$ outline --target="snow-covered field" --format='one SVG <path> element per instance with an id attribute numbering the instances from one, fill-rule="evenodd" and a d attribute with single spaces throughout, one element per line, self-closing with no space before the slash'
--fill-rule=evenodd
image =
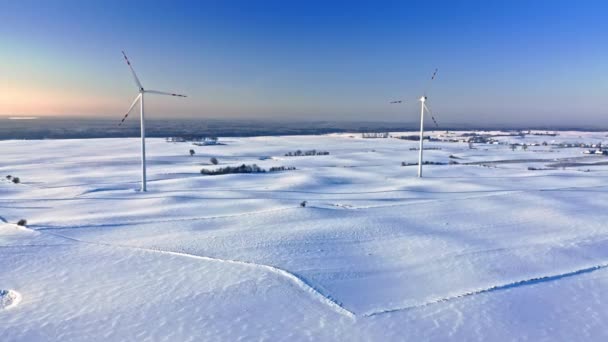
<path id="1" fill-rule="evenodd" d="M 157 341 L 318 340 L 333 341 L 608 340 L 608 179 L 608 156 L 582 154 L 585 148 L 557 148 L 551 143 L 596 142 L 607 141 L 606 133 L 561 132 L 557 137 L 533 136 L 496 138 L 505 143 L 550 143 L 512 151 L 508 144 L 475 144 L 471 150 L 467 143 L 427 142 L 425 155 L 429 161 L 460 164 L 425 166 L 425 178 L 415 178 L 416 166 L 400 166 L 417 161 L 417 142 L 394 139 L 363 139 L 357 134 L 219 139 L 226 145 L 202 146 L 148 139 L 150 192 L 139 193 L 139 139 L 0 141 L 0 340 L 5 341 Z M 270 166 L 292 166 L 298 169 L 274 173 L 204 176 L 198 171 L 243 163 Z M 327 150 L 331 155 L 286 157 L 285 153 L 299 150 Z M 5 179 L 6 174 L 21 178 L 20 185 Z M 218 158 L 220 166 L 209 165 L 210 156 Z M 15 225 L 19 219 L 27 219 L 27 228 Z"/>

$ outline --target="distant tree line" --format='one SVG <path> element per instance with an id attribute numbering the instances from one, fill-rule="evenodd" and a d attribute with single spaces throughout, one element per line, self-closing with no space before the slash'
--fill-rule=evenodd
<path id="1" fill-rule="evenodd" d="M 447 164 L 443 162 L 425 161 L 424 160 L 423 165 L 445 165 Z M 401 166 L 411 166 L 418 165 L 418 162 L 411 163 L 403 162 L 402 161 Z M 453 161 L 449 164 L 458 164 L 458 163 Z"/>
<path id="2" fill-rule="evenodd" d="M 296 170 L 296 168 L 294 167 L 290 167 L 281 166 L 277 167 L 271 167 L 269 170 L 269 172 L 273 172 L 284 171 Z"/>
<path id="3" fill-rule="evenodd" d="M 423 150 L 441 150 L 441 148 L 437 147 L 424 147 Z M 419 151 L 419 148 L 417 147 L 413 147 L 408 150 L 415 151 Z"/>
<path id="4" fill-rule="evenodd" d="M 326 151 L 318 151 L 314 149 L 313 150 L 309 150 L 305 151 L 298 150 L 294 152 L 289 152 L 284 155 L 286 156 L 306 156 L 325 155 L 329 155 L 330 153 Z"/>
<path id="5" fill-rule="evenodd" d="M 396 137 L 397 139 L 415 141 L 419 141 L 420 137 L 419 135 L 410 135 L 406 136 L 400 136 Z M 423 139 L 426 140 L 430 140 L 431 137 L 429 136 L 423 136 Z"/>
<path id="6" fill-rule="evenodd" d="M 255 164 L 249 165 L 243 164 L 239 166 L 228 166 L 212 170 L 207 169 L 203 168 L 200 172 L 204 175 L 219 175 L 228 174 L 251 173 L 258 173 L 275 172 L 282 171 L 295 170 L 295 167 L 284 167 L 286 166 L 271 167 L 268 171 L 262 168 Z"/>

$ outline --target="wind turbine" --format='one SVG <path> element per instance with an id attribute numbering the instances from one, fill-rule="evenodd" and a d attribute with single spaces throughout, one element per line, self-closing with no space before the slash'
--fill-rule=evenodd
<path id="1" fill-rule="evenodd" d="M 130 69 L 139 93 L 132 103 L 129 109 L 119 124 L 120 127 L 125 120 L 138 101 L 140 104 L 140 117 L 141 139 L 141 173 L 142 171 L 141 180 L 142 184 L 141 191 L 147 191 L 146 166 L 145 143 L 145 127 L 144 104 L 144 93 L 181 97 L 187 97 L 184 95 L 153 90 L 148 90 L 144 89 L 124 51 L 122 51 L 125 60 Z"/>
<path id="2" fill-rule="evenodd" d="M 422 178 L 423 153 L 424 128 L 424 116 L 425 110 L 432 118 L 436 126 L 437 123 L 433 116 L 431 112 L 426 105 L 427 98 L 425 90 L 425 95 L 419 98 L 421 104 L 420 121 L 420 126 L 419 149 L 419 156 L 417 176 L 418 178 Z M 390 104 L 399 104 L 404 102 L 400 100 L 395 101 L 391 101 Z M 438 69 L 435 70 L 430 81 L 434 80 L 436 76 Z"/>

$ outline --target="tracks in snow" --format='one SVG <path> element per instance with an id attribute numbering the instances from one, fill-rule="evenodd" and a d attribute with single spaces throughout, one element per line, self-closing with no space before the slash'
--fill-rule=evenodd
<path id="1" fill-rule="evenodd" d="M 286 270 L 272 266 L 250 262 L 210 257 L 156 249 L 81 240 L 59 234 L 48 232 L 48 230 L 56 229 L 77 228 L 82 226 L 68 227 L 51 227 L 36 229 L 52 235 L 77 242 L 110 247 L 124 248 L 156 253 L 185 257 L 214 262 L 219 262 L 257 268 L 264 271 L 273 273 L 287 280 L 300 289 L 308 293 L 314 298 L 340 314 L 355 319 L 356 314 L 343 307 L 338 301 L 324 294 L 304 279 Z M 377 310 L 361 314 L 365 318 L 426 307 L 436 304 L 448 302 L 475 295 L 500 291 L 549 282 L 592 272 L 602 269 L 608 268 L 608 263 L 579 269 L 572 271 L 558 274 L 541 276 L 472 290 L 468 292 L 438 298 L 418 304 L 390 309 Z M 505 195 L 510 195 L 516 193 L 552 191 L 573 191 L 597 187 L 593 186 L 584 186 L 582 187 L 566 187 L 524 190 L 510 190 L 471 196 L 463 198 L 441 199 L 423 199 L 406 203 L 364 207 L 356 207 L 352 209 L 368 209 L 397 206 L 407 204 L 421 204 L 438 201 L 449 201 Z M 153 223 L 173 222 L 197 220 L 217 219 L 253 215 L 265 212 L 272 212 L 292 209 L 296 207 L 285 207 L 263 211 L 243 213 L 231 215 L 188 218 L 148 222 L 138 221 L 126 222 L 117 224 L 90 226 L 85 227 L 110 226 L 119 226 L 132 224 Z M 0 216 L 0 221 L 7 222 L 4 218 Z"/>
<path id="2" fill-rule="evenodd" d="M 432 305 L 459 299 L 480 294 L 495 292 L 532 285 L 559 280 L 564 278 L 573 277 L 579 275 L 593 272 L 599 270 L 608 268 L 608 263 L 603 263 L 605 264 L 596 265 L 568 272 L 552 275 L 546 275 L 508 283 L 475 290 L 457 295 L 440 298 L 424 303 L 399 308 L 375 311 L 364 314 L 365 317 L 371 317 L 391 313 L 406 311 L 414 309 L 426 307 Z"/>
<path id="3" fill-rule="evenodd" d="M 251 267 L 275 274 L 288 280 L 298 288 L 303 291 L 309 293 L 311 296 L 338 313 L 354 320 L 357 316 L 354 312 L 350 311 L 330 296 L 324 294 L 304 279 L 286 270 L 273 266 L 244 261 L 217 258 L 179 252 L 169 251 L 157 249 L 82 240 L 55 233 L 45 232 L 44 233 L 63 238 L 75 242 L 108 247 L 121 248 L 153 253 L 191 258 L 201 260 Z M 412 310 L 482 294 L 495 292 L 550 282 L 589 273 L 608 268 L 608 263 L 604 263 L 566 272 L 557 274 L 541 276 L 507 283 L 478 289 L 456 295 L 439 298 L 422 303 L 398 308 L 378 310 L 365 313 L 360 316 L 370 317 Z"/>
<path id="4" fill-rule="evenodd" d="M 224 259 L 197 255 L 180 252 L 176 252 L 157 249 L 99 242 L 87 241 L 74 238 L 55 233 L 45 232 L 44 233 L 63 238 L 75 242 L 101 246 L 128 249 L 154 253 L 184 257 L 214 262 L 218 262 L 256 268 L 273 273 L 287 279 L 298 288 L 308 293 L 322 303 L 331 308 L 338 313 L 353 319 L 357 318 L 354 313 L 346 309 L 340 304 L 329 296 L 324 295 L 317 289 L 302 278 L 290 272 L 280 268 L 268 265 L 236 260 Z"/>

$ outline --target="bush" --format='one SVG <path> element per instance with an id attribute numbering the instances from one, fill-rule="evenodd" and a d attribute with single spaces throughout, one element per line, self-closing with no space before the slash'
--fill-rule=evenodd
<path id="1" fill-rule="evenodd" d="M 12 176 L 11 175 L 7 175 L 6 178 L 6 179 L 11 180 L 12 178 Z"/>
<path id="2" fill-rule="evenodd" d="M 195 155 L 195 151 L 192 149 L 191 148 L 189 152 L 190 156 L 194 156 Z"/>
<path id="3" fill-rule="evenodd" d="M 301 207 L 306 207 L 307 201 L 302 201 L 300 204 Z"/>
<path id="4" fill-rule="evenodd" d="M 12 180 L 12 182 L 16 184 L 20 183 L 20 181 L 19 177 L 13 177 Z"/>
<path id="5" fill-rule="evenodd" d="M 217 158 L 213 157 L 211 159 L 210 157 L 210 161 L 213 165 L 217 165 L 219 164 L 219 160 L 218 162 Z"/>
<path id="6" fill-rule="evenodd" d="M 17 223 L 17 225 L 22 226 L 26 226 L 27 224 L 27 220 L 23 219 L 20 219 Z"/>

